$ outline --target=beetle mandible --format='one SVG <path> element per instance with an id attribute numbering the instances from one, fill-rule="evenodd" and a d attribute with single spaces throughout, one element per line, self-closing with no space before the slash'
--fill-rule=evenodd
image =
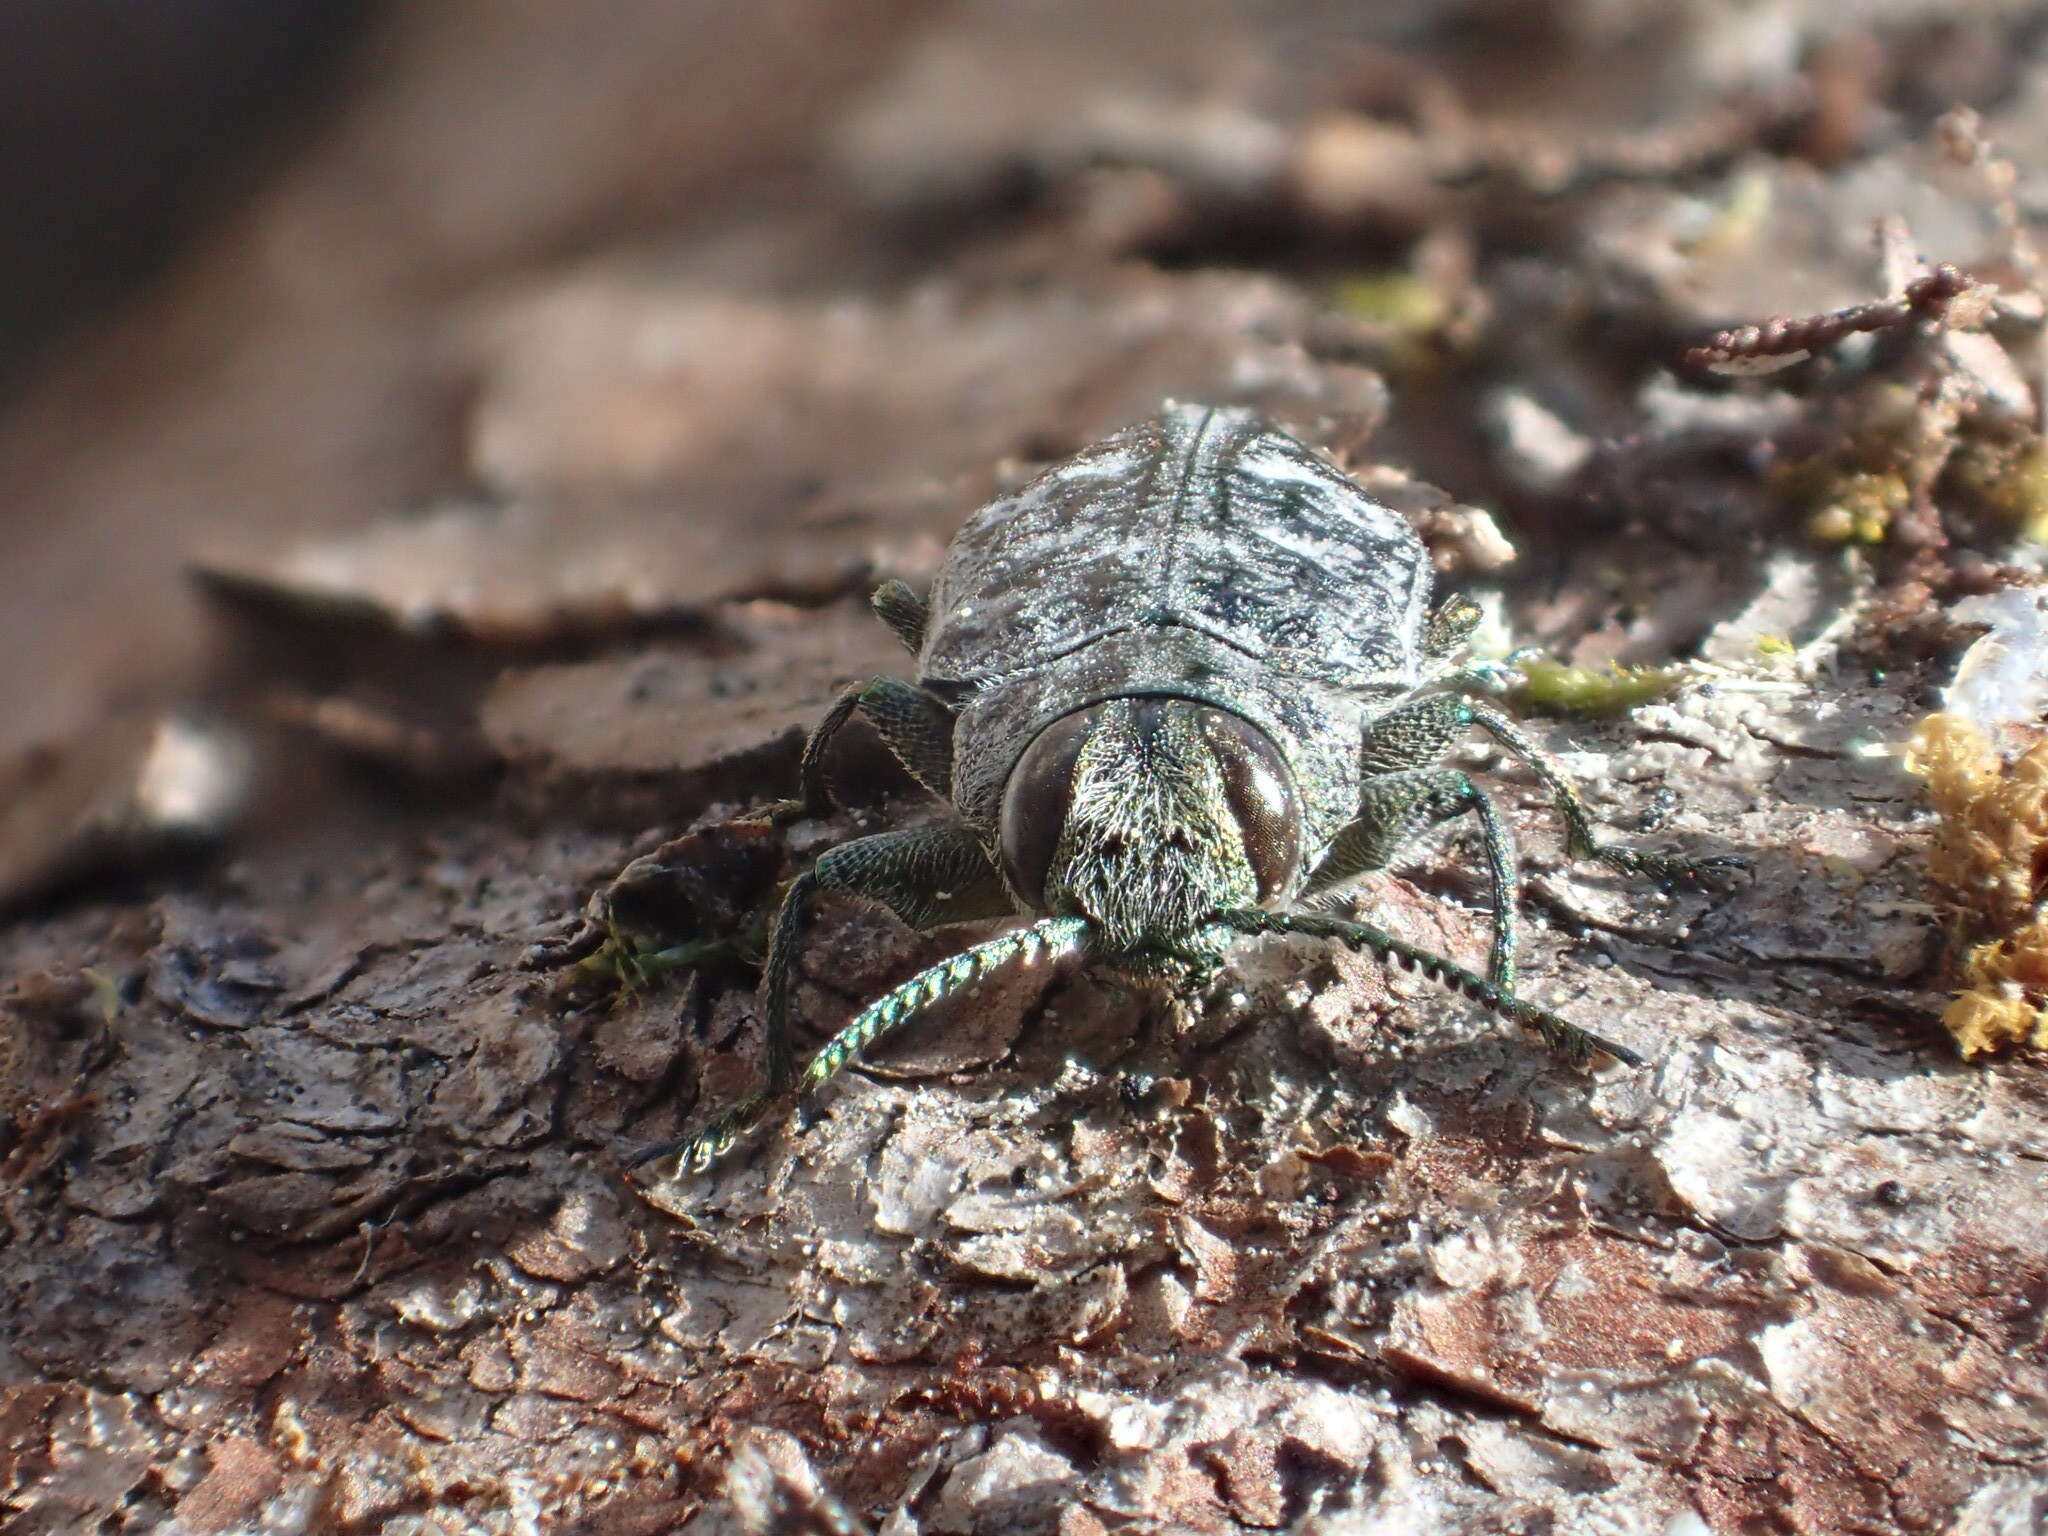
<path id="1" fill-rule="evenodd" d="M 832 848 L 790 886 L 774 926 L 764 975 L 766 1086 L 696 1134 L 644 1153 L 703 1170 L 783 1098 L 805 1099 L 873 1042 L 998 964 L 1084 953 L 1103 969 L 1191 994 L 1213 981 L 1232 945 L 1247 934 L 1292 933 L 1334 940 L 1428 975 L 1583 1062 L 1596 1050 L 1635 1065 L 1638 1054 L 1515 996 L 1517 860 L 1507 822 L 1484 787 L 1440 759 L 1474 727 L 1530 766 L 1566 824 L 1568 853 L 1635 874 L 1671 876 L 1734 860 L 1686 860 L 1605 845 L 1556 765 L 1454 663 L 1480 617 L 1477 605 L 1455 598 L 1432 611 L 1430 558 L 1411 526 L 1304 445 L 1245 410 L 1171 403 L 1158 418 L 1115 432 L 974 514 L 953 542 L 927 601 L 896 580 L 874 593 L 876 613 L 918 657 L 918 683 L 883 677 L 847 688 L 805 743 L 798 798 L 770 811 L 780 819 L 829 811 L 824 754 L 835 733 L 858 710 L 922 786 L 954 806 L 960 825 L 871 835 Z M 809 902 L 824 890 L 869 899 L 918 929 L 1024 913 L 1037 919 L 935 965 L 872 1002 L 798 1070 L 791 1045 L 792 966 Z M 1492 949 L 1484 978 L 1365 922 L 1297 910 L 1297 903 L 1388 865 L 1430 826 L 1469 812 L 1481 830 L 1493 909 Z"/>

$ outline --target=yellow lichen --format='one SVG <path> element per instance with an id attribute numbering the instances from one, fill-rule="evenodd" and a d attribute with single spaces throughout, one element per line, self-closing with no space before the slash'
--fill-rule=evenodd
<path id="1" fill-rule="evenodd" d="M 1711 210 L 1711 219 L 1693 239 L 1681 243 L 1695 262 L 1717 262 L 1731 259 L 1752 249 L 1768 222 L 1774 204 L 1776 182 L 1773 174 L 1760 164 L 1742 169 L 1732 176 L 1718 205 Z"/>
<path id="2" fill-rule="evenodd" d="M 1397 269 L 1354 274 L 1336 281 L 1330 294 L 1338 309 L 1364 326 L 1376 365 L 1391 378 L 1422 379 L 1441 373 L 1449 360 L 1471 342 L 1471 316 L 1462 313 L 1454 296 L 1422 275 Z"/>
<path id="3" fill-rule="evenodd" d="M 2048 883 L 2048 738 L 2036 742 L 2007 764 L 1974 722 L 1940 712 L 1922 722 L 1905 760 L 1909 770 L 1924 778 L 1940 821 L 1931 863 L 1933 877 L 1947 899 L 1964 985 L 1942 1018 L 1966 1057 L 2018 1042 L 2048 1048 Z"/>

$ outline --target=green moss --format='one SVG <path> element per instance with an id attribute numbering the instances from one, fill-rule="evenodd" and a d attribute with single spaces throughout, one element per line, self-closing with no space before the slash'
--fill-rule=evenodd
<path id="1" fill-rule="evenodd" d="M 1354 275 L 1337 281 L 1331 295 L 1341 312 L 1368 327 L 1377 365 L 1392 380 L 1422 381 L 1440 373 L 1461 344 L 1455 335 L 1453 302 L 1439 287 L 1407 271 L 1398 269 Z"/>
<path id="2" fill-rule="evenodd" d="M 1573 666 L 1542 658 L 1519 663 L 1524 679 L 1516 695 L 1527 706 L 1550 713 L 1574 715 L 1606 715 L 1623 713 L 1645 703 L 1669 696 L 1687 679 L 1687 670 L 1678 666 L 1652 667 L 1626 667 L 1614 663 L 1603 669 Z"/>
<path id="3" fill-rule="evenodd" d="M 602 946 L 576 964 L 577 974 L 627 998 L 657 989 L 671 974 L 734 958 L 737 949 L 729 939 L 701 939 L 678 944 L 664 945 L 649 941 L 613 923 Z"/>
<path id="4" fill-rule="evenodd" d="M 1836 471 L 1820 473 L 1809 491 L 1797 499 L 1806 504 L 1797 507 L 1809 536 L 1824 544 L 1878 544 L 1884 541 L 1896 516 L 1908 506 L 1911 493 L 1902 472 Z"/>
<path id="5" fill-rule="evenodd" d="M 1415 337 L 1438 330 L 1449 317 L 1449 304 L 1439 289 L 1406 271 L 1396 270 L 1350 276 L 1339 281 L 1333 294 L 1339 307 L 1350 317 Z"/>

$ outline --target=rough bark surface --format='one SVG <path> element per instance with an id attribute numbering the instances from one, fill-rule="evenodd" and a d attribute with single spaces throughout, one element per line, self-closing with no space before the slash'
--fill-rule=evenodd
<path id="1" fill-rule="evenodd" d="M 2024 5 L 981 4 L 614 5 L 611 29 L 540 6 L 407 6 L 334 123 L 138 313 L 60 361 L 0 426 L 0 487 L 44 517 L 9 570 L 7 695 L 49 742 L 1 769 L 0 1505 L 9 1532 L 1201 1532 L 2024 1533 L 2048 1527 L 2048 1075 L 2037 1052 L 1962 1062 L 1938 1020 L 1956 982 L 1924 793 L 1900 756 L 1970 638 L 1954 600 L 2042 579 L 2041 294 L 2026 223 L 2048 169 L 2048 27 Z M 815 1125 L 755 1134 L 712 1174 L 629 1187 L 624 1163 L 756 1085 L 761 923 L 781 884 L 832 841 L 945 816 L 857 730 L 834 759 L 846 810 L 777 830 L 742 814 L 791 790 L 801 736 L 845 679 L 909 667 L 861 596 L 883 574 L 921 583 L 976 504 L 1170 396 L 1253 404 L 1333 453 L 1417 521 L 1450 587 L 1497 592 L 1502 630 L 1581 671 L 1531 669 L 1524 704 L 1636 706 L 1531 719 L 1619 837 L 1750 862 L 1732 879 L 1660 892 L 1569 863 L 1539 785 L 1476 742 L 1460 760 L 1498 783 L 1528 861 L 1525 995 L 1644 1052 L 1649 1068 L 1580 1073 L 1411 977 L 1305 943 L 1252 942 L 1198 1008 L 1160 1009 L 1069 969 L 1002 974 L 915 1025 L 827 1095 Z M 977 932 L 912 935 L 874 911 L 827 902 L 804 953 L 800 1009 L 811 1038 Z M 1483 868 L 1456 831 L 1352 898 L 1380 924 L 1470 965 L 1486 955 Z M 1883 300 L 1892 319 L 1764 330 L 1682 363 L 1715 329 Z M 1967 274 L 1937 313 L 1906 298 L 1925 258 Z M 103 559 L 88 601 L 52 576 Z"/>

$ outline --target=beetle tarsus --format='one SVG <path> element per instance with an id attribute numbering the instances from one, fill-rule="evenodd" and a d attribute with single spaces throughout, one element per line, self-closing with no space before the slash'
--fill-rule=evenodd
<path id="1" fill-rule="evenodd" d="M 760 1093 L 741 1101 L 717 1116 L 699 1132 L 647 1148 L 628 1159 L 627 1168 L 639 1168 L 651 1163 L 674 1158 L 676 1175 L 705 1172 L 726 1155 L 742 1136 L 765 1119 L 782 1096 L 770 1093 Z"/>
<path id="2" fill-rule="evenodd" d="M 1428 976 L 1495 1015 L 1535 1031 L 1576 1065 L 1586 1065 L 1596 1049 L 1631 1067 L 1645 1065 L 1645 1058 L 1636 1052 L 1494 986 L 1475 973 L 1410 944 L 1370 924 L 1314 914 L 1272 913 L 1257 909 L 1224 914 L 1220 920 L 1228 927 L 1247 934 L 1278 933 L 1323 938 L 1375 954 L 1387 963 Z"/>

